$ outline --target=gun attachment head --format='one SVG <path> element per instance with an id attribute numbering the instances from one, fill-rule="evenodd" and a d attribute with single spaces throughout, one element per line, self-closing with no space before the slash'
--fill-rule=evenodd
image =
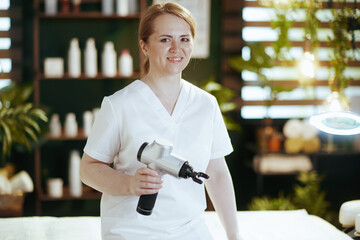
<path id="1" fill-rule="evenodd" d="M 187 178 L 191 177 L 193 181 L 197 183 L 201 184 L 204 182 L 199 178 L 201 177 L 207 179 L 209 179 L 209 176 L 206 174 L 202 172 L 195 172 L 192 167 L 188 162 L 185 162 L 180 170 L 179 175 L 180 176 L 178 177 Z"/>

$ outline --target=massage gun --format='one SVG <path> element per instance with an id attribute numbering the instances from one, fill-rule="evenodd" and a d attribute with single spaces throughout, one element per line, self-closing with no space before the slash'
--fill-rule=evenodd
<path id="1" fill-rule="evenodd" d="M 142 144 L 138 152 L 137 156 L 137 160 L 145 164 L 150 168 L 157 171 L 159 175 L 168 174 L 178 178 L 187 178 L 191 177 L 196 183 L 202 184 L 204 182 L 198 178 L 202 177 L 207 179 L 210 177 L 206 174 L 201 172 L 195 172 L 192 167 L 187 161 L 176 155 L 172 154 L 172 145 L 164 140 L 156 140 L 150 144 L 146 142 Z M 158 193 L 147 195 L 141 195 L 138 204 L 137 208 L 137 212 L 143 215 L 151 215 Z"/>

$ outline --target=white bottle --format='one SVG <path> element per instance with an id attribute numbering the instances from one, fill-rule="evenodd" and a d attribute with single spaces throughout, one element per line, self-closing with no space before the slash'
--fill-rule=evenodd
<path id="1" fill-rule="evenodd" d="M 139 12 L 139 0 L 129 0 L 129 14 L 135 14 Z"/>
<path id="2" fill-rule="evenodd" d="M 70 194 L 71 196 L 80 197 L 82 194 L 82 183 L 80 177 L 80 162 L 81 160 L 79 151 L 75 150 L 71 151 L 69 163 L 69 180 Z"/>
<path id="3" fill-rule="evenodd" d="M 69 113 L 66 115 L 65 124 L 65 135 L 69 137 L 76 137 L 78 133 L 78 125 L 76 119 L 76 117 L 74 113 Z"/>
<path id="4" fill-rule="evenodd" d="M 58 1 L 56 0 L 45 0 L 45 14 L 48 15 L 56 15 L 57 13 L 58 7 L 57 9 Z"/>
<path id="5" fill-rule="evenodd" d="M 116 53 L 115 51 L 113 42 L 109 41 L 105 43 L 104 48 L 102 54 L 102 72 L 105 77 L 115 77 L 117 69 L 116 68 Z"/>
<path id="6" fill-rule="evenodd" d="M 117 15 L 121 16 L 125 16 L 129 15 L 129 0 L 117 0 L 116 3 L 116 11 Z"/>
<path id="7" fill-rule="evenodd" d="M 102 0 L 102 14 L 105 15 L 112 15 L 114 11 L 113 0 Z"/>
<path id="8" fill-rule="evenodd" d="M 62 129 L 58 114 L 53 114 L 51 118 L 49 126 L 50 130 L 50 135 L 53 137 L 60 137 L 61 135 L 61 131 Z"/>
<path id="9" fill-rule="evenodd" d="M 81 54 L 79 46 L 79 43 L 77 38 L 73 38 L 70 43 L 70 47 L 68 53 L 68 66 L 69 76 L 75 78 L 80 77 L 81 73 Z"/>
<path id="10" fill-rule="evenodd" d="M 132 76 L 133 72 L 133 60 L 128 49 L 123 49 L 119 58 L 119 73 L 121 76 L 128 77 Z"/>
<path id="11" fill-rule="evenodd" d="M 95 42 L 94 38 L 89 38 L 86 43 L 86 46 L 84 56 L 84 61 L 85 65 L 84 69 L 85 71 L 85 75 L 88 77 L 96 77 L 98 71 L 97 60 L 97 51 L 95 46 Z"/>
<path id="12" fill-rule="evenodd" d="M 85 111 L 83 114 L 83 122 L 84 134 L 85 136 L 89 136 L 93 123 L 93 113 L 90 111 Z"/>

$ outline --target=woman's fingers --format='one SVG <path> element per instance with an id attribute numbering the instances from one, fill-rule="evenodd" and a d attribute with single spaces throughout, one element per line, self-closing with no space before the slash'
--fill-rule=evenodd
<path id="1" fill-rule="evenodd" d="M 152 194 L 158 192 L 159 190 L 162 186 L 162 179 L 161 179 L 156 171 L 149 168 L 141 168 L 136 171 L 136 172 L 132 179 L 131 188 L 132 188 L 131 193 L 132 191 L 135 195 Z"/>

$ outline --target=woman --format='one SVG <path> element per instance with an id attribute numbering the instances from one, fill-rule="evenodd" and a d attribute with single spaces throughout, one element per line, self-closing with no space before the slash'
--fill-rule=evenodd
<path id="1" fill-rule="evenodd" d="M 144 76 L 112 95 L 104 98 L 101 108 L 85 147 L 81 165 L 81 177 L 83 182 L 103 193 L 101 203 L 102 239 L 161 239 L 172 240 L 190 239 L 208 240 L 212 238 L 201 216 L 206 206 L 204 186 L 187 179 L 178 179 L 168 175 L 160 177 L 157 172 L 147 167 L 136 159 L 138 148 L 145 142 L 151 142 L 157 139 L 165 139 L 173 143 L 173 153 L 189 161 L 196 171 L 205 171 L 211 178 L 205 181 L 207 190 L 223 224 L 229 239 L 239 239 L 234 192 L 230 175 L 224 157 L 233 150 L 218 106 L 215 98 L 181 78 L 182 72 L 189 62 L 193 48 L 193 41 L 195 34 L 195 23 L 189 12 L 177 4 L 168 3 L 155 5 L 149 8 L 141 20 L 139 28 L 139 45 L 146 58 Z M 151 216 L 143 216 L 136 212 L 137 203 L 140 195 L 158 193 L 159 193 Z M 113 162 L 113 168 L 108 166 Z"/>

